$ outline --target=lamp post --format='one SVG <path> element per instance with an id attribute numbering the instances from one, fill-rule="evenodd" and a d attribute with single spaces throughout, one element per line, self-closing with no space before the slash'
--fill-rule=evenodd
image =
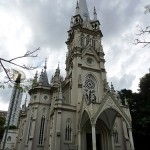
<path id="1" fill-rule="evenodd" d="M 5 134 L 3 135 L 5 135 L 4 138 L 3 146 L 2 150 L 5 150 L 5 146 L 8 132 L 10 124 L 11 117 L 13 109 L 13 107 L 16 95 L 17 89 L 18 87 L 19 89 L 19 85 L 21 80 L 21 74 L 18 74 L 18 76 L 16 80 L 15 79 L 15 84 L 13 94 L 11 103 L 10 107 L 10 111 L 8 115 L 8 121 L 6 127 L 7 127 L 6 130 Z"/>

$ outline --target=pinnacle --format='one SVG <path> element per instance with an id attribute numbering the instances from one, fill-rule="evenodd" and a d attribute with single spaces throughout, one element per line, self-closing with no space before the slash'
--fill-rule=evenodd
<path id="1" fill-rule="evenodd" d="M 86 0 L 79 0 L 79 13 L 84 21 L 90 20 L 89 13 L 87 5 Z"/>

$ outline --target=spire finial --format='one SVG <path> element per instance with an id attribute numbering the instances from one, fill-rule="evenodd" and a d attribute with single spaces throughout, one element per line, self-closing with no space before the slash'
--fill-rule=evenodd
<path id="1" fill-rule="evenodd" d="M 57 69 L 59 69 L 59 63 L 58 61 L 58 65 Z"/>
<path id="2" fill-rule="evenodd" d="M 45 58 L 45 64 L 44 68 L 46 71 L 47 67 L 47 58 Z"/>
<path id="3" fill-rule="evenodd" d="M 95 6 L 94 7 L 94 14 L 93 12 L 94 16 L 94 21 L 97 20 L 97 14 Z"/>
<path id="4" fill-rule="evenodd" d="M 114 92 L 115 92 L 114 87 L 111 81 L 111 91 Z"/>
<path id="5" fill-rule="evenodd" d="M 77 0 L 76 9 L 76 15 L 79 14 L 79 5 L 78 0 Z"/>
<path id="6" fill-rule="evenodd" d="M 38 71 L 36 71 L 32 84 L 32 86 L 35 86 L 37 83 L 38 75 Z"/>
<path id="7" fill-rule="evenodd" d="M 77 8 L 79 8 L 79 5 L 78 0 L 77 1 L 76 9 Z"/>

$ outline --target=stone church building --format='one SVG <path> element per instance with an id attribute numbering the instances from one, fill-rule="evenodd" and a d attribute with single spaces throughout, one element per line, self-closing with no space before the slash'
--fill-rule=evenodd
<path id="1" fill-rule="evenodd" d="M 134 150 L 134 146 L 132 134 L 132 122 L 129 108 L 127 102 L 123 105 L 118 95 L 115 91 L 113 85 L 109 86 L 107 80 L 105 67 L 104 66 L 105 62 L 103 48 L 101 42 L 103 35 L 100 28 L 100 23 L 97 17 L 96 9 L 94 8 L 93 16 L 91 20 L 87 7 L 86 0 L 80 0 L 77 3 L 75 15 L 71 19 L 71 24 L 68 33 L 68 38 L 66 43 L 68 48 L 68 52 L 66 58 L 66 76 L 64 80 L 61 76 L 59 65 L 49 84 L 49 82 L 46 70 L 47 66 L 46 63 L 39 77 L 36 72 L 32 87 L 29 91 L 30 96 L 30 100 L 27 111 L 25 111 L 21 114 L 18 137 L 16 145 L 16 150 Z"/>

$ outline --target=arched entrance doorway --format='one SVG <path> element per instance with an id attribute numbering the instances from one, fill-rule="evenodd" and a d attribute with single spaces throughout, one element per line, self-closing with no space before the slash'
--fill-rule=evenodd
<path id="1" fill-rule="evenodd" d="M 100 119 L 97 120 L 96 124 L 92 124 L 90 119 L 88 113 L 85 111 L 82 116 L 81 127 L 81 149 L 84 150 L 93 150 L 93 143 L 94 143 L 97 145 L 95 146 L 96 150 L 110 150 L 110 144 L 107 143 L 111 143 L 111 137 L 110 132 L 108 128 L 102 120 Z M 95 139 L 94 137 L 95 135 Z"/>
<path id="2" fill-rule="evenodd" d="M 92 117 L 92 119 L 88 116 L 91 116 L 86 112 L 88 111 L 84 111 L 82 117 L 80 126 L 81 138 L 81 149 L 84 150 L 113 150 L 115 149 L 114 142 L 114 126 L 117 116 L 120 116 L 118 112 L 115 110 L 111 108 L 109 108 L 105 110 L 100 114 L 96 114 L 99 116 L 95 117 L 95 118 L 94 122 Z M 117 134 L 115 132 L 116 139 L 115 139 L 117 142 Z"/>
<path id="3" fill-rule="evenodd" d="M 96 132 L 97 130 L 101 133 L 102 147 L 101 149 L 104 150 L 114 150 L 113 133 L 113 127 L 115 119 L 118 114 L 118 112 L 113 109 L 109 108 L 110 109 L 107 109 L 100 114 L 96 119 Z"/>

